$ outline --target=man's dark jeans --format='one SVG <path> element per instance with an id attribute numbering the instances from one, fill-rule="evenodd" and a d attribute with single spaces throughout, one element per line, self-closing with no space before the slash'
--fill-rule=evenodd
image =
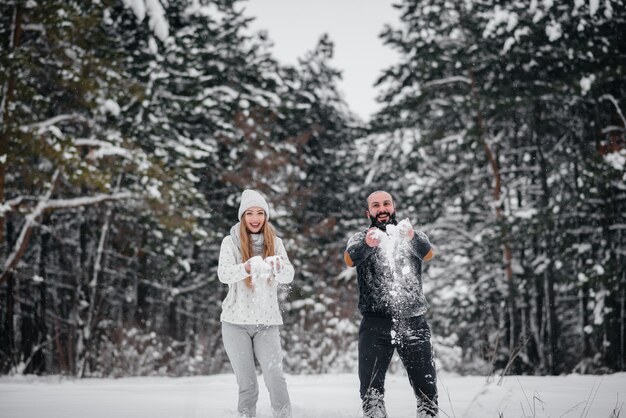
<path id="1" fill-rule="evenodd" d="M 432 352 L 430 328 L 423 315 L 414 317 L 400 319 L 364 314 L 359 331 L 359 368 L 360 392 L 365 416 L 385 417 L 384 396 L 384 388 L 385 376 L 394 351 L 396 349 L 406 370 L 418 403 L 418 412 L 426 416 L 435 416 L 438 410 L 437 401 L 436 372 Z"/>

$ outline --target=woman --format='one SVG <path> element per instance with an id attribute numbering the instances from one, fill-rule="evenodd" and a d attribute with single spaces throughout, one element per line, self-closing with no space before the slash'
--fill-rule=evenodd
<path id="1" fill-rule="evenodd" d="M 282 367 L 282 352 L 278 326 L 283 324 L 278 305 L 276 285 L 290 283 L 294 276 L 294 269 L 289 260 L 281 239 L 277 237 L 269 221 L 269 207 L 264 198 L 256 191 L 244 189 L 238 213 L 239 222 L 231 228 L 230 235 L 223 239 L 220 251 L 218 270 L 219 280 L 229 286 L 228 294 L 223 302 L 221 318 L 224 347 L 234 371 L 239 389 L 238 412 L 242 417 L 255 417 L 258 394 L 258 386 L 254 358 L 258 360 L 270 398 L 274 418 L 291 418 L 291 406 Z"/>

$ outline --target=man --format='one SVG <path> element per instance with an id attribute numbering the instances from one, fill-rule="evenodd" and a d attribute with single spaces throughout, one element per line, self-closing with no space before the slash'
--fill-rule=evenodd
<path id="1" fill-rule="evenodd" d="M 410 383 L 417 399 L 417 417 L 437 416 L 437 400 L 436 375 L 432 352 L 430 329 L 424 315 L 428 309 L 422 288 L 422 261 L 432 259 L 434 252 L 426 235 L 413 229 L 407 219 L 397 223 L 394 204 L 391 195 L 384 191 L 375 191 L 368 198 L 366 216 L 371 222 L 370 229 L 355 234 L 349 241 L 344 256 L 347 266 L 356 266 L 359 292 L 359 309 L 362 315 L 358 341 L 360 392 L 365 417 L 387 417 L 384 401 L 384 386 L 385 376 L 393 354 L 396 349 L 407 371 Z"/>

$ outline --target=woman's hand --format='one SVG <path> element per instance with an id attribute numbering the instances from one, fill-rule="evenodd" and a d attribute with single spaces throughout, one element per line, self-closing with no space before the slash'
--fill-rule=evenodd
<path id="1" fill-rule="evenodd" d="M 280 273 L 283 269 L 285 265 L 284 261 L 282 260 L 280 256 L 270 256 L 265 259 L 265 262 L 269 264 L 271 267 L 274 274 L 275 275 Z"/>

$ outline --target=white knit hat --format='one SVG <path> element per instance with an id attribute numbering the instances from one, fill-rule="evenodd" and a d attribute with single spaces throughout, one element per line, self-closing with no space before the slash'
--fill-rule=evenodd
<path id="1" fill-rule="evenodd" d="M 241 220 L 243 215 L 246 210 L 252 207 L 258 207 L 262 208 L 265 212 L 267 219 L 269 219 L 270 215 L 269 211 L 269 207 L 266 201 L 260 193 L 251 189 L 247 189 L 242 192 L 241 201 L 238 213 L 238 219 Z"/>

